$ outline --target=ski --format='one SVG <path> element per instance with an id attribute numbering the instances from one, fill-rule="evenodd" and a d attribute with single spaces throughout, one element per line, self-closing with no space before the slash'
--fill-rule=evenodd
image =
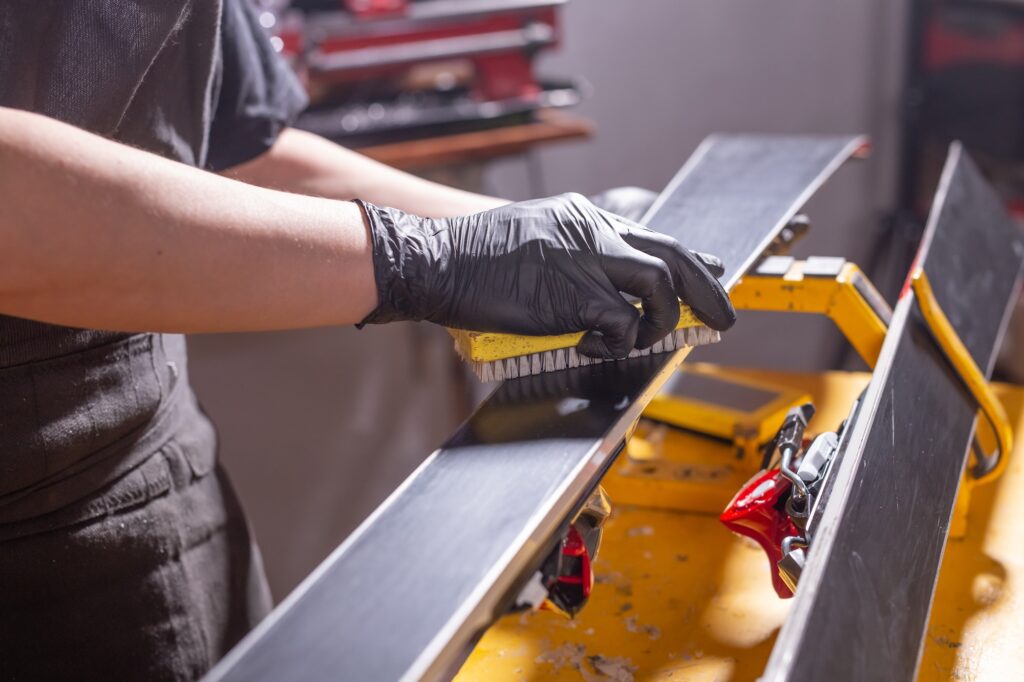
<path id="1" fill-rule="evenodd" d="M 810 546 L 790 614 L 783 626 L 762 679 L 771 682 L 814 680 L 914 680 L 953 509 L 975 428 L 978 406 L 927 330 L 914 291 L 907 288 L 899 300 L 870 383 L 853 416 L 819 500 L 806 523 Z M 979 369 L 988 376 L 1020 285 L 1024 242 L 997 197 L 959 145 L 952 146 L 916 262 L 927 274 L 938 302 Z"/>

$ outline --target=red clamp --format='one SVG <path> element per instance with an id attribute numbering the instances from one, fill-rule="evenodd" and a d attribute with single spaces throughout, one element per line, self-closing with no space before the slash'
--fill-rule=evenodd
<path id="1" fill-rule="evenodd" d="M 732 500 L 720 517 L 720 521 L 733 532 L 756 541 L 766 553 L 771 563 L 773 587 L 780 598 L 792 598 L 793 592 L 780 575 L 778 565 L 783 556 L 781 547 L 783 538 L 800 535 L 800 531 L 786 512 L 785 505 L 791 485 L 778 468 L 762 471 L 749 481 Z"/>
<path id="2" fill-rule="evenodd" d="M 588 600 L 594 581 L 594 576 L 591 565 L 591 558 L 582 534 L 575 525 L 571 525 L 561 543 L 557 568 L 549 585 L 549 598 L 542 604 L 541 609 L 556 611 L 573 617 Z"/>

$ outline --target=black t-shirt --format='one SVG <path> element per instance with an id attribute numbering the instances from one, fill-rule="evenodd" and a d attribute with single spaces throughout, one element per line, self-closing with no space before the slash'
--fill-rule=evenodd
<path id="1" fill-rule="evenodd" d="M 254 158 L 272 145 L 282 128 L 290 124 L 307 103 L 305 93 L 286 64 L 275 53 L 249 0 L 3 0 L 0 4 L 0 105 L 42 113 L 104 136 L 194 166 L 220 170 Z M 47 325 L 0 315 L 0 368 L 37 361 L 90 348 L 123 338 L 124 334 Z"/>
<path id="2" fill-rule="evenodd" d="M 305 94 L 289 69 L 273 50 L 259 23 L 257 13 L 247 0 L 5 0 L 0 5 L 0 106 L 24 109 L 51 116 L 99 134 L 193 165 L 218 170 L 249 159 L 270 147 L 281 128 L 289 123 L 306 104 Z"/>
<path id="3" fill-rule="evenodd" d="M 210 140 L 206 166 L 216 170 L 227 168 L 256 157 L 271 146 L 284 126 L 293 122 L 298 113 L 309 103 L 306 96 L 291 70 L 273 50 L 258 21 L 257 14 L 247 0 L 225 0 L 222 13 L 220 63 L 215 75 L 213 86 L 215 107 L 210 129 Z"/>

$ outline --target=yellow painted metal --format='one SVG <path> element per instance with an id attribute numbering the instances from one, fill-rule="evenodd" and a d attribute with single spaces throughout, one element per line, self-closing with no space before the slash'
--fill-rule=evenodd
<path id="1" fill-rule="evenodd" d="M 886 334 L 887 324 L 877 314 L 857 288 L 857 283 L 874 291 L 867 279 L 855 264 L 846 263 L 836 277 L 805 277 L 803 273 L 804 261 L 795 261 L 789 272 L 782 277 L 752 275 L 744 277 L 731 292 L 730 296 L 736 309 L 824 314 L 829 317 L 870 367 L 874 366 Z"/>
<path id="2" fill-rule="evenodd" d="M 713 514 L 719 514 L 727 503 L 751 476 L 751 465 L 737 457 L 735 448 L 724 441 L 719 441 L 642 419 L 615 466 L 616 475 L 606 477 L 606 487 L 616 505 L 642 505 L 665 509 Z"/>
<path id="3" fill-rule="evenodd" d="M 980 475 L 974 475 L 969 466 L 965 470 L 951 521 L 950 535 L 955 538 L 962 538 L 967 533 L 967 520 L 975 486 L 996 480 L 1005 470 L 1005 454 L 1012 450 L 1013 432 L 1001 404 L 996 398 L 991 387 L 941 309 L 925 273 L 920 267 L 912 273 L 911 284 L 917 303 L 932 336 L 979 406 L 979 411 L 986 419 L 978 421 L 978 427 L 987 424 L 988 430 L 978 428 L 977 441 L 980 447 L 997 459 L 992 467 Z"/>
<path id="4" fill-rule="evenodd" d="M 549 336 L 530 336 L 449 329 L 460 355 L 467 360 L 478 362 L 489 362 L 573 347 L 577 345 L 583 334 L 577 333 Z M 680 318 L 677 329 L 703 326 L 688 306 L 680 304 Z"/>
<path id="5" fill-rule="evenodd" d="M 978 478 L 972 475 L 967 467 L 963 473 L 950 523 L 949 536 L 956 539 L 961 539 L 967 534 L 970 512 L 974 495 L 974 488 L 980 484 L 991 482 L 991 477 Z M 980 445 L 988 450 L 994 440 L 991 429 L 981 429 L 983 422 L 979 421 L 976 436 Z M 998 473 L 1002 474 L 1003 470 L 1001 466 Z"/>
<path id="6" fill-rule="evenodd" d="M 992 456 L 999 458 L 993 468 L 976 479 L 980 482 L 994 480 L 1001 474 L 1005 464 L 1002 456 L 1012 448 L 1013 434 L 1006 415 L 991 389 L 987 380 L 958 336 L 936 300 L 927 276 L 921 268 L 917 268 L 910 279 L 915 298 L 931 334 L 979 406 L 980 411 L 991 426 L 996 442 L 996 450 Z"/>
<path id="7" fill-rule="evenodd" d="M 680 370 L 706 375 L 743 386 L 773 391 L 779 397 L 755 413 L 744 413 L 689 401 L 681 404 L 662 404 L 664 396 L 655 399 L 647 408 L 634 433 L 615 466 L 615 475 L 606 478 L 610 494 L 617 504 L 630 504 L 718 515 L 735 494 L 760 467 L 761 459 L 759 446 L 773 436 L 790 406 L 810 401 L 810 395 L 806 391 L 750 379 L 748 374 L 708 364 L 693 363 Z M 713 434 L 714 439 L 704 437 L 701 433 Z"/>
<path id="8" fill-rule="evenodd" d="M 654 397 L 643 412 L 644 417 L 732 442 L 738 450 L 737 456 L 744 460 L 748 472 L 752 473 L 760 467 L 761 447 L 773 438 L 789 409 L 807 402 L 811 399 L 805 392 L 789 390 L 730 374 L 719 367 L 698 363 L 687 363 L 679 368 L 678 372 L 711 377 L 728 382 L 740 388 L 775 395 L 772 399 L 752 410 L 746 411 L 711 401 L 712 395 L 707 400 L 663 392 Z"/>
<path id="9" fill-rule="evenodd" d="M 654 397 L 643 412 L 644 417 L 666 423 L 679 428 L 688 429 L 713 437 L 733 442 L 738 430 L 743 431 L 742 422 L 748 422 L 744 418 L 748 415 L 720 405 L 698 400 L 680 398 L 666 393 L 661 393 Z M 681 366 L 677 372 L 686 372 L 687 368 Z"/>
<path id="10" fill-rule="evenodd" d="M 572 621 L 547 612 L 511 615 L 499 620 L 483 637 L 456 678 L 462 682 L 552 680 L 639 682 L 647 680 L 730 682 L 756 679 L 763 669 L 789 602 L 777 598 L 770 585 L 768 560 L 758 548 L 726 531 L 714 515 L 674 512 L 672 505 L 659 509 L 662 500 L 653 498 L 647 506 L 622 505 L 618 490 L 621 459 L 602 481 L 617 505 L 606 525 L 601 554 L 595 564 L 598 577 L 589 605 Z M 920 682 L 955 680 L 994 682 L 1019 678 L 1024 664 L 1024 589 L 1024 536 L 1019 519 L 1024 518 L 1024 453 L 1015 451 L 1008 457 L 1005 477 L 976 490 L 969 533 L 962 539 L 947 542 L 919 674 Z M 870 377 L 861 373 L 792 374 L 744 371 L 746 377 L 810 393 L 819 409 L 814 421 L 819 428 L 836 428 Z M 1024 388 L 995 385 L 995 389 L 1017 429 L 1024 428 Z M 708 442 L 724 461 L 731 456 L 728 444 Z"/>

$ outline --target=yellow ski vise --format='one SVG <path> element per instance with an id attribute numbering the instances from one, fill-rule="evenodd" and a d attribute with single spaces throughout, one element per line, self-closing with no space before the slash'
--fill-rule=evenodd
<path id="1" fill-rule="evenodd" d="M 874 367 L 883 342 L 892 313 L 891 309 L 860 269 L 856 265 L 841 258 L 812 257 L 802 261 L 786 256 L 772 256 L 762 261 L 753 274 L 743 278 L 733 290 L 731 297 L 736 309 L 821 314 L 831 319 L 853 347 L 870 367 Z"/>

